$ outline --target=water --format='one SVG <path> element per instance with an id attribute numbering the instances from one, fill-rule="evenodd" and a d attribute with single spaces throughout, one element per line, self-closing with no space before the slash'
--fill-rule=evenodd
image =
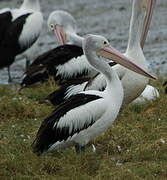
<path id="1" fill-rule="evenodd" d="M 45 20 L 42 32 L 38 42 L 38 49 L 31 57 L 34 58 L 39 54 L 48 50 L 56 46 L 54 37 L 48 33 L 46 23 L 49 14 L 54 10 L 65 10 L 69 12 L 76 18 L 78 25 L 78 30 L 79 34 L 83 35 L 89 33 L 101 34 L 108 38 L 113 46 L 122 52 L 124 52 L 126 48 L 128 38 L 129 22 L 131 14 L 131 8 L 132 0 L 103 0 L 105 1 L 97 0 L 45 0 L 40 0 L 42 12 L 44 13 L 44 20 Z M 144 53 L 147 60 L 150 65 L 150 70 L 156 73 L 158 72 L 161 76 L 167 76 L 167 26 L 166 22 L 167 18 L 167 0 L 159 0 L 154 11 L 153 19 L 148 36 L 144 49 Z M 21 77 L 24 71 L 25 64 L 24 53 L 18 57 L 19 61 L 15 62 L 11 67 L 12 76 L 17 77 Z M 21 2 L 20 0 L 4 1 L 0 0 L 0 8 L 11 7 L 15 8 L 20 6 Z M 6 81 L 8 78 L 6 69 L 2 69 L 4 70 L 0 70 L 0 81 Z"/>

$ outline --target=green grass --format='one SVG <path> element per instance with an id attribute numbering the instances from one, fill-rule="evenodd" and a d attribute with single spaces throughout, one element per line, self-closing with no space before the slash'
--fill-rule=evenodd
<path id="1" fill-rule="evenodd" d="M 44 156 L 38 157 L 31 152 L 31 145 L 42 120 L 50 113 L 53 107 L 45 104 L 38 103 L 39 100 L 53 90 L 55 88 L 47 84 L 33 88 L 23 90 L 20 95 L 16 92 L 16 87 L 7 87 L 9 86 L 0 87 L 0 173 L 0 179 L 5 180 L 39 180 L 68 179 L 81 180 L 85 180 L 93 179 L 97 180 L 106 179 L 131 179 L 167 179 L 167 95 L 165 95 L 161 86 L 162 81 L 152 83 L 160 90 L 160 98 L 152 102 L 148 102 L 143 105 L 131 105 L 127 107 L 122 111 L 112 127 L 105 133 L 98 137 L 89 144 L 94 143 L 97 149 L 97 153 L 93 153 L 90 145 L 86 152 L 76 156 L 73 148 L 43 155 Z"/>

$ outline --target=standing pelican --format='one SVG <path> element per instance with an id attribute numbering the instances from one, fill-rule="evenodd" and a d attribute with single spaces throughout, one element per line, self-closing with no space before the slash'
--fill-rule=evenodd
<path id="1" fill-rule="evenodd" d="M 0 53 L 1 51 L 0 69 L 1 69 L 8 66 L 8 70 L 9 82 L 13 81 L 12 80 L 9 67 L 14 62 L 15 58 L 15 56 L 23 52 L 27 49 L 31 47 L 38 38 L 40 34 L 41 28 L 42 30 L 43 18 L 42 14 L 40 11 L 39 0 L 24 0 L 24 1 L 20 8 L 18 9 L 8 9 L 10 8 L 3 9 L 0 13 L 0 24 L 1 22 L 0 31 Z"/>
<path id="2" fill-rule="evenodd" d="M 84 53 L 92 67 L 101 72 L 106 80 L 107 84 L 105 90 L 102 92 L 93 90 L 89 91 L 82 92 L 68 99 L 64 102 L 57 108 L 42 122 L 41 126 L 38 131 L 36 138 L 33 143 L 33 152 L 39 155 L 45 152 L 56 150 L 60 148 L 64 148 L 75 144 L 76 153 L 80 153 L 81 151 L 85 151 L 85 147 L 90 140 L 104 131 L 111 126 L 112 122 L 116 119 L 123 101 L 123 90 L 122 85 L 117 74 L 108 64 L 102 57 L 106 57 L 113 60 L 130 69 L 140 73 L 150 78 L 152 76 L 133 63 L 127 58 L 114 49 L 104 37 L 95 35 L 88 35 L 83 42 L 83 47 Z"/>
<path id="3" fill-rule="evenodd" d="M 154 87 L 150 85 L 147 85 L 146 87 L 140 96 L 133 101 L 133 103 L 142 103 L 146 101 L 156 99 L 158 96 L 159 98 L 159 93 L 157 89 Z M 148 0 L 148 3 L 151 3 L 147 6 L 150 6 L 150 10 L 146 15 L 144 23 L 145 23 L 144 26 L 145 30 L 143 32 L 141 40 L 141 48 L 143 49 L 147 35 L 148 34 L 149 26 L 151 22 L 153 11 L 154 8 L 156 3 L 156 0 L 152 1 Z"/>
<path id="4" fill-rule="evenodd" d="M 151 4 L 155 4 L 155 0 L 146 0 L 148 1 L 142 0 L 134 0 L 133 2 L 133 6 L 131 22 L 130 26 L 129 39 L 127 49 L 124 55 L 135 60 L 133 61 L 141 67 L 148 71 L 146 60 L 140 45 L 142 37 L 140 37 L 146 33 L 143 33 L 143 18 L 144 20 L 146 9 L 148 14 L 150 14 L 150 12 L 154 6 Z M 147 85 L 148 83 L 148 78 L 143 77 L 138 74 L 135 73 L 128 70 L 126 70 L 120 66 L 118 68 L 118 74 L 122 74 L 122 76 L 121 80 L 124 90 L 124 104 L 128 104 L 138 97 L 143 91 Z M 145 23 L 144 26 L 145 24 L 144 30 L 147 30 L 148 28 L 149 23 Z M 148 18 L 148 22 L 150 22 L 149 20 L 151 17 L 150 15 Z"/>
<path id="5" fill-rule="evenodd" d="M 155 0 L 134 0 L 133 3 L 132 14 L 130 23 L 130 27 L 128 45 L 125 54 L 126 57 L 133 59 L 134 62 L 139 65 L 143 68 L 147 70 L 147 65 L 141 46 L 143 47 L 145 41 L 149 26 L 151 21 L 150 20 L 152 16 L 153 9 L 155 4 Z M 123 104 L 127 104 L 131 102 L 139 96 L 143 91 L 147 85 L 148 83 L 148 78 L 144 77 L 129 70 L 119 65 L 115 65 L 114 68 L 118 74 L 119 77 L 122 83 L 124 90 L 124 99 Z M 81 91 L 91 89 L 95 89 L 102 90 L 105 88 L 106 82 L 103 76 L 103 74 L 99 74 L 92 80 L 87 85 L 87 82 L 82 83 L 75 85 L 66 86 L 66 88 L 63 87 L 53 93 L 46 98 L 50 100 L 55 104 L 57 104 L 64 99 L 68 98 L 72 95 L 76 94 Z M 59 97 L 57 96 L 59 93 Z"/>

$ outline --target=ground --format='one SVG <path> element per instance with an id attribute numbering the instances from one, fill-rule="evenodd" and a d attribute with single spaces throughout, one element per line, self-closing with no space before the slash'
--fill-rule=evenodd
<path id="1" fill-rule="evenodd" d="M 88 146 L 86 153 L 79 155 L 75 154 L 74 148 L 70 148 L 66 150 L 62 150 L 58 152 L 49 153 L 39 157 L 32 153 L 31 146 L 42 120 L 52 111 L 53 107 L 47 104 L 40 104 L 38 101 L 54 89 L 55 89 L 54 85 L 50 85 L 46 84 L 23 90 L 19 95 L 16 86 L 8 87 L 9 86 L 0 87 L 0 130 L 0 164 L 1 168 L 0 175 L 1 179 L 6 180 L 13 180 L 46 179 L 50 180 L 55 179 L 112 179 L 166 179 L 167 175 L 167 107 L 167 97 L 162 86 L 162 80 L 159 81 L 151 83 L 159 90 L 160 94 L 159 98 L 152 102 L 147 102 L 142 105 L 131 105 L 126 107 L 119 115 L 112 128 L 92 141 Z M 91 143 L 95 144 L 97 149 L 96 153 L 92 152 Z"/>

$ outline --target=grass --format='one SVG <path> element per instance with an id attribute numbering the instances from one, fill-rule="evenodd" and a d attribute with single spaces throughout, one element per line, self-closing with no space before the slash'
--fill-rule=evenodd
<path id="1" fill-rule="evenodd" d="M 0 170 L 0 179 L 5 180 L 49 180 L 62 179 L 85 180 L 93 179 L 97 180 L 106 179 L 111 179 L 115 180 L 124 179 L 132 180 L 145 179 L 166 179 L 167 175 L 167 95 L 165 95 L 161 86 L 162 81 L 152 83 L 160 90 L 160 98 L 152 102 L 147 102 L 142 105 L 131 105 L 126 107 L 120 114 L 118 118 L 115 122 L 112 128 L 91 142 L 95 144 L 98 152 L 93 154 L 91 146 L 89 146 L 86 153 L 76 156 L 73 147 L 59 152 L 49 153 L 43 156 L 39 157 L 32 153 L 31 148 L 31 144 L 39 127 L 41 122 L 51 111 L 54 107 L 44 104 L 39 104 L 38 101 L 54 89 L 54 87 L 47 84 L 37 87 L 23 90 L 22 94 L 18 94 L 15 87 L 4 86 L 0 88 Z"/>

